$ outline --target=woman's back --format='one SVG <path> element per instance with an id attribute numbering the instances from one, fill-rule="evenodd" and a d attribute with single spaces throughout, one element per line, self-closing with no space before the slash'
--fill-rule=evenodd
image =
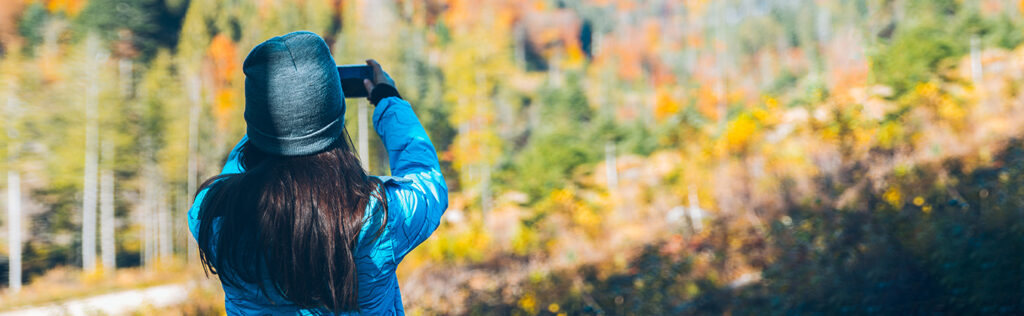
<path id="1" fill-rule="evenodd" d="M 337 168 L 333 165 L 318 166 L 314 158 L 327 155 L 325 151 L 337 150 L 342 156 L 351 152 L 323 145 L 310 152 L 286 152 L 295 148 L 290 142 L 297 138 L 304 151 L 310 147 L 309 138 L 324 138 L 319 143 L 340 143 L 340 134 L 325 135 L 322 131 L 343 120 L 343 103 L 340 117 L 325 121 L 328 127 L 297 127 L 312 133 L 268 138 L 258 119 L 250 117 L 250 79 L 259 77 L 247 73 L 247 99 L 246 118 L 251 128 L 231 153 L 221 175 L 212 179 L 198 192 L 189 216 L 189 226 L 200 245 L 205 264 L 220 276 L 224 287 L 227 311 L 231 314 L 286 314 L 357 310 L 370 314 L 401 314 L 403 310 L 395 269 L 401 259 L 435 230 L 447 205 L 447 188 L 441 174 L 436 152 L 410 105 L 399 97 L 392 83 L 371 87 L 371 102 L 377 105 L 372 121 L 388 152 L 392 177 L 366 177 L 360 168 Z M 271 164 L 255 158 L 264 151 L 283 161 L 309 160 L 313 162 Z M 290 59 L 299 48 L 283 45 Z M 281 133 L 280 123 L 270 122 L 269 128 Z M 271 110 L 267 115 L 273 120 L 282 115 Z M 273 107 L 276 96 L 256 96 L 266 98 Z M 352 164 L 353 159 L 343 158 L 340 165 Z M 289 181 L 297 181 L 300 185 L 280 185 Z M 358 188 L 365 183 L 372 184 L 365 191 Z M 290 189 L 310 185 L 305 196 L 303 189 Z M 247 148 L 251 144 L 263 151 Z M 328 111 L 336 111 L 329 102 Z"/>

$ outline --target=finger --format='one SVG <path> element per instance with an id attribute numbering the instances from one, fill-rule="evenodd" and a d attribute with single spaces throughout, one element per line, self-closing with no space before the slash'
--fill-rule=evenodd
<path id="1" fill-rule="evenodd" d="M 380 70 L 381 68 L 380 64 L 374 59 L 367 59 L 366 61 L 368 65 L 372 67 L 376 70 Z"/>
<path id="2" fill-rule="evenodd" d="M 368 94 L 370 93 L 373 88 L 373 82 L 372 82 L 368 79 L 364 79 L 363 81 L 364 87 L 365 87 Z"/>
<path id="3" fill-rule="evenodd" d="M 381 66 L 376 60 L 372 59 L 368 59 L 367 64 L 373 69 L 374 75 L 374 81 L 379 83 L 383 81 L 388 78 L 386 74 L 383 70 Z"/>
<path id="4" fill-rule="evenodd" d="M 366 61 L 367 65 L 371 67 L 373 70 L 375 74 L 382 72 L 383 72 L 382 68 L 378 62 L 376 60 L 372 59 L 367 59 Z"/>

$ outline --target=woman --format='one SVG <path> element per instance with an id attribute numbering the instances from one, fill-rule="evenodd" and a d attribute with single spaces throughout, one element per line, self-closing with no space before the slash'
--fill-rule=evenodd
<path id="1" fill-rule="evenodd" d="M 372 121 L 388 152 L 392 176 L 367 176 L 352 149 L 344 125 L 345 106 L 336 65 L 324 40 L 311 32 L 297 32 L 270 39 L 254 48 L 244 62 L 247 133 L 230 154 L 221 174 L 208 180 L 200 187 L 189 215 L 189 226 L 199 245 L 201 259 L 207 271 L 217 274 L 223 284 L 227 314 L 314 314 L 333 313 L 404 314 L 395 270 L 402 258 L 435 230 L 447 205 L 447 188 L 440 170 L 436 152 L 409 103 L 401 99 L 390 78 L 373 59 L 366 62 L 374 69 L 374 80 L 364 80 L 375 108 Z"/>

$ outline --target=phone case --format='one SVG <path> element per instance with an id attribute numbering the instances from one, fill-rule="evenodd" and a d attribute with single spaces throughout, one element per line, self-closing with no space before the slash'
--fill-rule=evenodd
<path id="1" fill-rule="evenodd" d="M 343 65 L 337 67 L 343 92 L 346 98 L 359 98 L 368 97 L 368 92 L 365 87 L 363 81 L 365 79 L 372 79 L 373 72 L 370 66 L 366 65 Z"/>

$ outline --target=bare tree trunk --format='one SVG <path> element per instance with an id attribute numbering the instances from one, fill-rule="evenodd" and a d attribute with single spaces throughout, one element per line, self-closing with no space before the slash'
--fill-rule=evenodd
<path id="1" fill-rule="evenodd" d="M 186 250 L 190 251 L 192 248 L 190 240 L 190 232 L 187 223 L 187 208 L 188 202 L 187 193 L 179 186 L 175 186 L 175 190 L 173 206 L 171 209 L 172 230 L 174 231 L 174 241 L 181 240 L 186 243 Z M 181 249 L 181 244 L 174 242 L 172 245 L 173 248 Z M 186 252 L 186 258 L 191 261 L 191 254 Z M 184 210 L 178 213 L 174 210 Z"/>
<path id="2" fill-rule="evenodd" d="M 832 16 L 830 8 L 820 4 L 815 6 L 817 13 L 815 17 L 816 34 L 818 43 L 827 43 L 831 39 L 832 33 Z"/>
<path id="3" fill-rule="evenodd" d="M 9 250 L 9 280 L 10 290 L 15 293 L 20 292 L 22 278 L 21 257 L 21 224 L 20 177 L 19 173 L 13 170 L 9 170 L 7 176 L 8 206 L 7 215 Z"/>
<path id="4" fill-rule="evenodd" d="M 116 268 L 115 230 L 114 197 L 114 145 L 111 140 L 103 142 L 103 147 L 102 158 L 107 162 L 106 167 L 102 172 L 100 178 L 100 238 L 101 242 L 100 247 L 102 267 L 104 271 L 113 272 Z"/>
<path id="5" fill-rule="evenodd" d="M 143 166 L 141 173 L 143 178 L 142 183 L 142 187 L 140 191 L 141 199 L 141 203 L 137 208 L 135 214 L 137 222 L 141 227 L 139 232 L 141 241 L 140 254 L 140 259 L 141 263 L 144 267 L 148 267 L 150 263 L 149 258 L 149 218 L 148 210 L 151 205 L 152 188 L 149 178 L 148 166 Z"/>
<path id="6" fill-rule="evenodd" d="M 138 210 L 137 215 L 142 226 L 141 236 L 142 242 L 141 257 L 143 265 L 148 269 L 154 267 L 156 247 L 155 243 L 156 229 L 156 210 L 158 195 L 159 195 L 157 186 L 156 173 L 153 166 L 148 164 L 152 159 L 145 159 L 142 174 L 143 179 L 142 198 L 142 205 Z M 144 142 L 148 143 L 148 139 Z"/>
<path id="7" fill-rule="evenodd" d="M 692 185 L 688 185 L 688 204 L 687 213 L 685 217 L 690 227 L 692 234 L 696 234 L 702 231 L 703 227 L 703 218 L 704 212 L 699 205 L 699 199 L 697 193 L 696 186 Z"/>
<path id="8" fill-rule="evenodd" d="M 159 260 L 166 260 L 172 255 L 172 238 L 173 234 L 171 232 L 170 214 L 168 209 L 167 196 L 162 185 L 160 191 L 159 189 L 157 212 L 157 230 L 158 232 L 157 241 Z"/>
<path id="9" fill-rule="evenodd" d="M 977 86 L 982 84 L 983 76 L 983 66 L 981 58 L 981 41 L 978 35 L 971 35 L 970 42 L 970 63 L 972 80 L 974 85 Z"/>
<path id="10" fill-rule="evenodd" d="M 96 240 L 95 232 L 96 226 L 97 187 L 97 170 L 96 137 L 95 114 L 89 114 L 86 136 L 85 170 L 84 183 L 83 213 L 82 218 L 82 257 L 83 269 L 87 271 L 95 270 Z M 88 112 L 94 112 L 94 109 Z"/>
<path id="11" fill-rule="evenodd" d="M 8 127 L 7 131 L 8 141 L 7 147 L 8 157 L 7 188 L 7 215 L 9 260 L 8 275 L 9 288 L 12 293 L 16 293 L 20 291 L 22 283 L 22 269 L 21 265 L 22 249 L 22 220 L 20 180 L 20 176 L 16 165 L 18 148 L 15 144 L 17 137 L 17 132 L 13 126 L 15 122 L 17 102 L 14 93 L 17 89 L 12 85 L 7 102 L 7 113 Z"/>
<path id="12" fill-rule="evenodd" d="M 618 187 L 618 177 L 616 153 L 616 144 L 612 141 L 607 141 L 605 145 L 605 159 L 607 186 L 610 193 L 614 193 Z"/>
<path id="13" fill-rule="evenodd" d="M 190 102 L 189 127 L 187 164 L 187 185 L 186 189 L 188 198 L 187 207 L 184 211 L 186 215 L 191 208 L 194 201 L 194 195 L 198 188 L 198 180 L 197 176 L 198 162 L 197 156 L 198 138 L 198 123 L 200 111 L 200 86 L 198 77 L 194 76 L 189 76 L 187 85 Z M 196 243 L 189 238 L 188 245 L 188 252 L 187 256 L 189 262 L 194 262 L 198 261 L 198 247 Z"/>
<path id="14" fill-rule="evenodd" d="M 99 88 L 96 76 L 98 69 L 95 64 L 102 62 L 100 57 L 99 39 L 91 35 L 87 40 L 86 46 L 86 62 L 89 66 L 85 100 L 86 106 L 86 120 L 85 169 L 83 182 L 82 233 L 82 262 L 84 271 L 94 271 L 96 266 L 96 223 L 98 157 L 98 117 L 97 108 Z"/>

